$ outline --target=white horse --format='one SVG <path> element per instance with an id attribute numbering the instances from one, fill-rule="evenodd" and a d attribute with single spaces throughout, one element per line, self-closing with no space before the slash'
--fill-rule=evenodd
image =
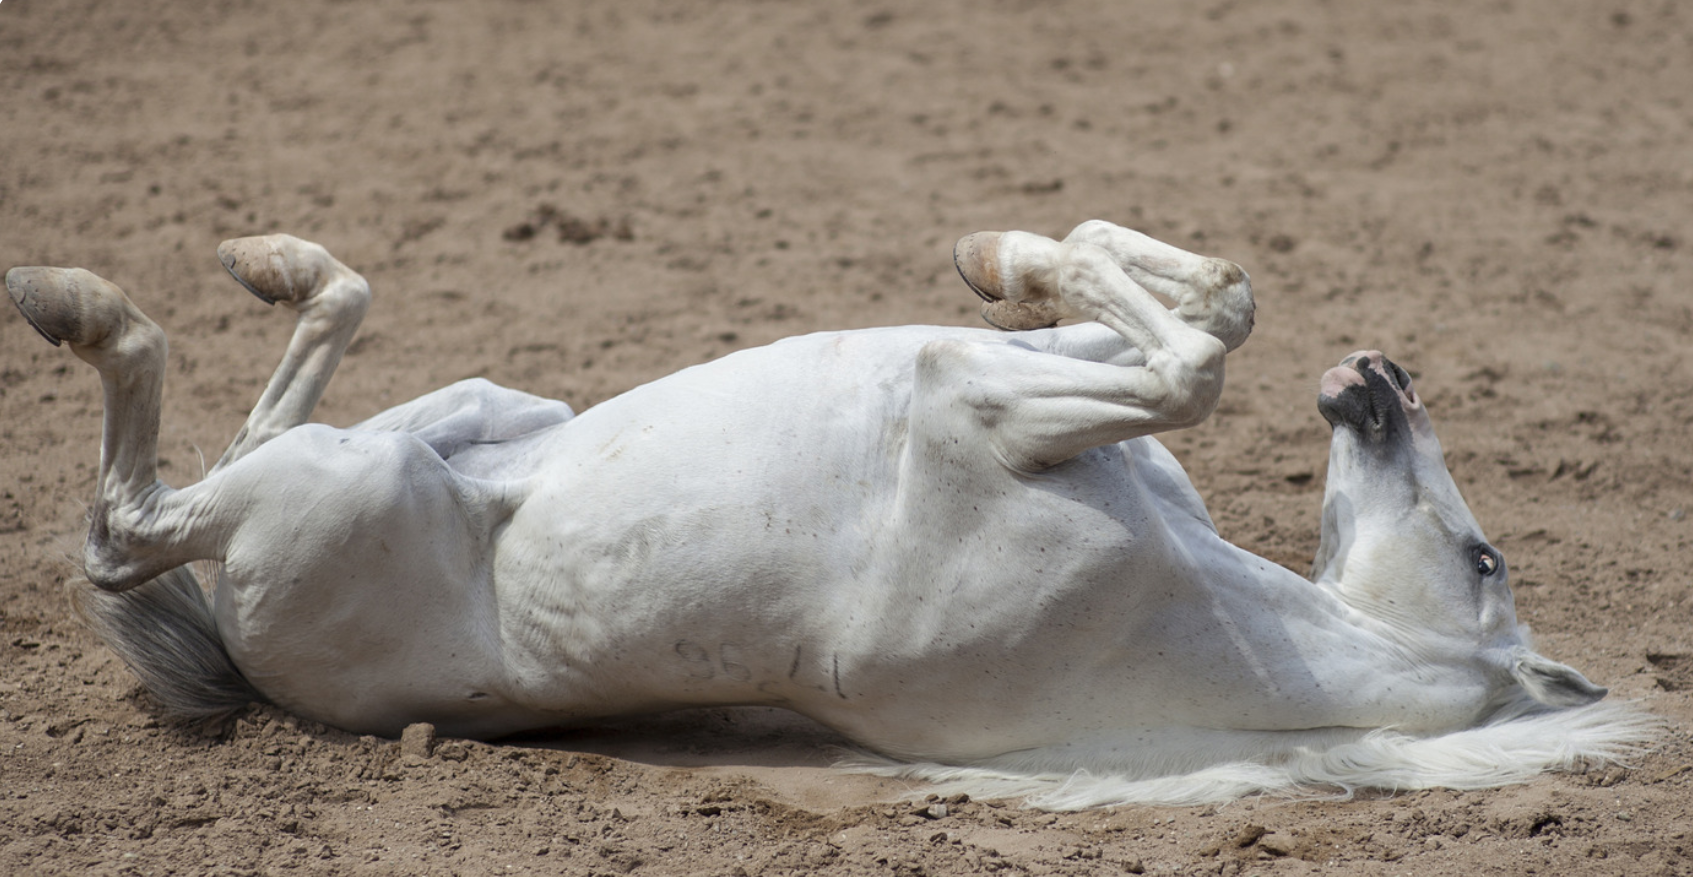
<path id="1" fill-rule="evenodd" d="M 1058 241 L 1022 232 L 972 234 L 955 256 L 991 324 L 1021 332 L 922 326 L 805 335 L 690 368 L 575 415 L 566 405 L 471 379 L 342 429 L 305 423 L 368 305 L 368 284 L 319 246 L 282 235 L 226 241 L 218 253 L 231 274 L 258 297 L 295 309 L 299 323 L 282 363 L 237 439 L 202 482 L 176 490 L 157 481 L 155 461 L 165 336 L 117 287 L 81 269 L 13 268 L 6 285 L 31 325 L 97 368 L 105 388 L 105 430 L 84 569 L 99 590 L 80 590 L 81 611 L 172 712 L 208 716 L 258 699 L 347 730 L 395 736 L 411 722 L 433 722 L 445 734 L 485 738 L 604 717 L 702 705 L 777 705 L 806 714 L 885 758 L 879 768 L 988 794 L 1036 795 L 1043 806 L 1218 800 L 1255 792 L 1496 785 L 1633 752 L 1653 735 L 1652 719 L 1599 701 L 1606 690 L 1532 650 L 1514 612 L 1503 557 L 1484 538 L 1446 469 L 1426 411 L 1405 372 L 1377 352 L 1354 353 L 1322 377 L 1318 407 L 1334 427 L 1320 548 L 1310 580 L 1223 541 L 1177 461 L 1151 436 L 1205 419 L 1222 391 L 1225 353 L 1247 339 L 1255 308 L 1243 270 L 1097 220 Z M 218 563 L 210 602 L 186 564 Z"/>

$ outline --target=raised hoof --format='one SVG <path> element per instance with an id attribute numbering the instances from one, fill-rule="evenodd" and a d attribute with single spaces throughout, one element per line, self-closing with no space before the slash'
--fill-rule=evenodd
<path id="1" fill-rule="evenodd" d="M 1007 331 L 1021 331 L 1048 328 L 1056 325 L 1061 317 L 1047 301 L 1031 302 L 989 301 L 982 306 L 981 315 L 986 322 L 995 328 Z"/>
<path id="2" fill-rule="evenodd" d="M 15 267 L 6 273 L 6 286 L 15 305 L 31 328 L 56 347 L 61 345 L 61 341 L 43 328 L 32 312 L 35 308 L 25 303 L 29 296 L 26 290 L 29 284 L 29 272 L 43 270 L 36 268 Z"/>
<path id="3" fill-rule="evenodd" d="M 1001 232 L 974 232 L 960 239 L 954 247 L 954 263 L 961 277 L 974 292 L 985 301 L 991 304 L 1005 299 L 998 256 L 998 248 Z M 994 324 L 993 318 L 988 318 L 990 324 Z"/>
<path id="4" fill-rule="evenodd" d="M 4 280 L 13 302 L 30 326 L 55 346 L 67 341 L 74 347 L 96 345 L 124 323 L 127 298 L 117 286 L 86 270 L 31 266 L 10 268 Z"/>
<path id="5" fill-rule="evenodd" d="M 232 277 L 252 294 L 268 304 L 284 303 L 297 304 L 308 298 L 323 282 L 334 263 L 332 257 L 320 246 L 283 233 L 226 240 L 217 247 L 219 260 Z"/>

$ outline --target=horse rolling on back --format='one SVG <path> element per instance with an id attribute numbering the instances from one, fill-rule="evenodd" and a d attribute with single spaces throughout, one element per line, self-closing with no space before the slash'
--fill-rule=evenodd
<path id="1" fill-rule="evenodd" d="M 994 328 L 903 327 L 805 335 L 689 368 L 584 411 L 478 380 L 456 383 L 344 430 L 306 423 L 370 300 L 366 281 L 317 245 L 283 235 L 225 241 L 219 258 L 249 292 L 297 312 L 297 327 L 276 373 L 231 447 L 202 482 L 173 490 L 155 473 L 165 336 L 118 287 L 81 269 L 13 268 L 6 285 L 31 326 L 95 367 L 106 391 L 101 465 L 78 600 L 82 613 L 171 712 L 205 717 L 260 700 L 349 731 L 394 735 L 411 722 L 432 722 L 445 734 L 485 738 L 627 714 L 703 705 L 781 705 L 835 729 L 867 749 L 861 767 L 1050 807 L 1213 801 L 1254 793 L 1344 793 L 1354 788 L 1485 787 L 1630 754 L 1653 739 L 1655 720 L 1601 700 L 1606 690 L 1533 650 L 1515 615 L 1503 557 L 1484 537 L 1447 471 L 1426 410 L 1407 373 L 1376 351 L 1355 352 L 1321 377 L 1318 408 L 1334 427 L 1318 557 L 1308 580 L 1222 540 L 1181 467 L 1153 436 L 1203 421 L 1221 393 L 1226 355 L 1250 334 L 1255 307 L 1244 271 L 1096 220 L 1059 241 L 1024 232 L 978 233 L 959 242 L 955 260 Z M 217 562 L 209 598 L 187 564 Z"/>

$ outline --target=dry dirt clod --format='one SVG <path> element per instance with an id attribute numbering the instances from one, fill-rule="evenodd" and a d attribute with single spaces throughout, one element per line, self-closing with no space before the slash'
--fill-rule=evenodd
<path id="1" fill-rule="evenodd" d="M 434 753 L 436 738 L 434 725 L 427 723 L 416 723 L 406 727 L 402 733 L 400 747 L 402 756 L 409 761 L 420 761 L 429 759 Z"/>
<path id="2" fill-rule="evenodd" d="M 1258 847 L 1276 857 L 1285 857 L 1293 854 L 1297 846 L 1294 838 L 1283 834 L 1270 833 L 1263 836 L 1258 842 Z"/>

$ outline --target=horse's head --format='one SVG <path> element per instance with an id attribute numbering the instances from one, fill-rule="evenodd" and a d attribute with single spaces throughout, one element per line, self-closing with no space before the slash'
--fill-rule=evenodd
<path id="1" fill-rule="evenodd" d="M 1397 641 L 1433 660 L 1474 657 L 1541 703 L 1569 707 L 1596 701 L 1607 693 L 1575 670 L 1534 653 L 1517 621 L 1505 559 L 1486 539 L 1448 472 L 1432 423 L 1409 375 L 1378 351 L 1362 351 L 1348 357 L 1322 377 L 1317 407 L 1333 428 L 1320 546 L 1311 577 L 1334 590 L 1348 605 L 1388 626 Z"/>

